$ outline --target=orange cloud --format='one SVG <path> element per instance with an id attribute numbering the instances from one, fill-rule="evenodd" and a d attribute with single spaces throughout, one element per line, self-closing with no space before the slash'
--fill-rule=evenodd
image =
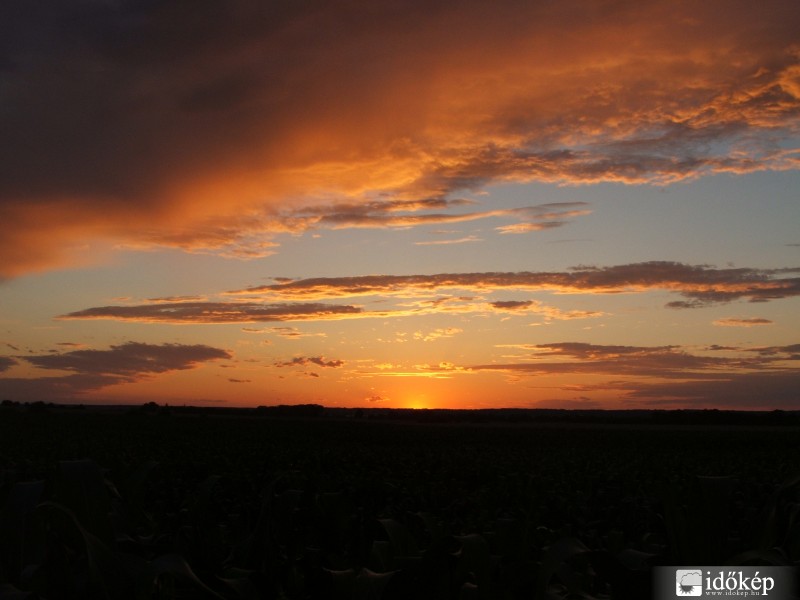
<path id="1" fill-rule="evenodd" d="M 769 325 L 773 324 L 773 321 L 763 318 L 726 318 L 713 321 L 713 324 L 719 326 L 745 327 L 749 327 L 763 325 Z"/>
<path id="2" fill-rule="evenodd" d="M 221 11 L 215 3 L 73 3 L 45 0 L 32 8 L 19 1 L 0 18 L 3 59 L 0 165 L 0 277 L 75 263 L 74 244 L 99 238 L 137 247 L 159 245 L 238 256 L 263 256 L 274 251 L 271 234 L 294 226 L 278 217 L 306 206 L 347 202 L 359 206 L 382 196 L 398 201 L 438 200 L 497 181 L 668 183 L 714 173 L 799 168 L 800 153 L 788 140 L 797 132 L 800 109 L 800 18 L 794 0 L 725 0 L 631 3 L 578 0 L 550 3 L 467 0 L 457 4 L 376 0 L 367 4 L 346 2 L 260 3 L 230 0 Z M 451 220 L 386 216 L 381 226 Z M 550 223 L 506 226 L 505 233 L 556 226 Z"/>

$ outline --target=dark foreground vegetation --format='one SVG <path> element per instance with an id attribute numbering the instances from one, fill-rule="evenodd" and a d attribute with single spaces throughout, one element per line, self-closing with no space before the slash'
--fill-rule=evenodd
<path id="1" fill-rule="evenodd" d="M 7 404 L 0 409 L 0 598 L 70 598 L 146 599 L 157 598 L 296 599 L 649 599 L 651 568 L 658 565 L 800 565 L 800 436 L 792 415 L 740 416 L 683 413 L 582 415 L 557 411 L 528 418 L 428 412 L 323 411 L 318 408 L 217 411 L 149 406 L 128 410 L 65 409 Z"/>

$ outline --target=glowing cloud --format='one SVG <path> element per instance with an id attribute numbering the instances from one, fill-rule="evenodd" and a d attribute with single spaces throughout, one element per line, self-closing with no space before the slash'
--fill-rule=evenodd
<path id="1" fill-rule="evenodd" d="M 669 183 L 712 173 L 798 168 L 800 154 L 790 138 L 797 133 L 800 110 L 800 15 L 793 0 L 709 0 L 703 3 L 668 0 L 634 3 L 575 0 L 553 3 L 498 1 L 469 0 L 451 4 L 426 1 L 353 3 L 336 0 L 295 3 L 232 1 L 224 3 L 123 3 L 8 0 L 0 11 L 3 71 L 0 166 L 0 278 L 90 259 L 73 248 L 84 240 L 106 239 L 132 247 L 164 246 L 243 257 L 274 253 L 271 233 L 312 227 L 396 227 L 479 218 L 456 214 L 410 215 L 338 211 L 303 212 L 304 207 L 348 203 L 357 207 L 385 197 L 392 202 L 441 202 L 459 190 L 476 190 L 489 183 L 509 181 Z M 558 226 L 559 218 L 500 226 L 501 234 Z"/>
<path id="2" fill-rule="evenodd" d="M 726 318 L 713 321 L 713 324 L 719 326 L 742 327 L 748 327 L 765 325 L 769 325 L 773 324 L 773 321 L 765 318 Z"/>

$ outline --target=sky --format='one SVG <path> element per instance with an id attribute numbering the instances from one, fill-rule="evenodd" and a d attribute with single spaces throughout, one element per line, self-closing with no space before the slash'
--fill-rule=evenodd
<path id="1" fill-rule="evenodd" d="M 245 406 L 309 403 L 346 407 L 643 409 L 708 408 L 749 410 L 800 409 L 800 8 L 795 0 L 647 0 L 480 1 L 208 0 L 6 0 L 0 11 L 0 398 L 23 402 Z"/>

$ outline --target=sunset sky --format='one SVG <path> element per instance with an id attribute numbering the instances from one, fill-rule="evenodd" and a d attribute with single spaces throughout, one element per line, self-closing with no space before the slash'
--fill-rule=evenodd
<path id="1" fill-rule="evenodd" d="M 0 11 L 0 399 L 79 403 L 157 403 L 229 406 L 318 403 L 330 406 L 491 408 L 495 407 L 800 409 L 800 6 L 796 0 L 363 1 L 143 0 L 6 0 Z"/>

